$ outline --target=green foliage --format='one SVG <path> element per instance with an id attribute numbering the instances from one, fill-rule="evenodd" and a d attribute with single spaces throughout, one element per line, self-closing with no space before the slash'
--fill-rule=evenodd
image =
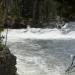
<path id="1" fill-rule="evenodd" d="M 18 17 L 19 15 L 20 17 L 19 9 L 20 8 L 16 7 L 13 5 L 10 10 L 10 15 L 13 16 L 14 15 Z"/>
<path id="2" fill-rule="evenodd" d="M 4 9 L 5 9 L 2 3 L 0 3 L 0 47 L 4 46 L 2 44 L 3 37 L 1 35 L 2 30 L 3 32 L 3 27 L 4 15 Z"/>
<path id="3" fill-rule="evenodd" d="M 55 0 L 59 5 L 57 9 L 58 15 L 63 16 L 65 18 L 70 18 L 75 17 L 75 0 Z"/>

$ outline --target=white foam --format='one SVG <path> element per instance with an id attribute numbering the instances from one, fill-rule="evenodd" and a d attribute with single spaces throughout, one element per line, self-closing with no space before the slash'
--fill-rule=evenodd
<path id="1" fill-rule="evenodd" d="M 75 31 L 72 31 L 68 33 L 66 32 L 70 30 L 66 29 L 64 30 L 54 29 L 44 29 L 38 28 L 40 29 L 32 28 L 28 31 L 25 29 L 16 29 L 18 30 L 14 29 L 9 29 L 8 32 L 8 40 L 11 41 L 12 39 L 12 42 L 15 41 L 23 39 L 45 39 L 43 40 L 52 39 L 75 39 Z M 5 37 L 6 31 L 6 30 L 4 30 L 3 34 Z"/>
<path id="2" fill-rule="evenodd" d="M 58 66 L 56 65 L 53 67 L 49 68 L 44 60 L 40 57 L 33 57 L 35 56 L 31 57 L 28 56 L 24 57 L 23 55 L 23 57 L 19 55 L 17 56 L 18 58 L 17 62 L 18 62 L 17 66 L 18 70 L 18 74 L 23 75 L 64 75 L 60 72 L 62 71 L 63 73 L 62 69 L 63 70 L 62 66 Z"/>

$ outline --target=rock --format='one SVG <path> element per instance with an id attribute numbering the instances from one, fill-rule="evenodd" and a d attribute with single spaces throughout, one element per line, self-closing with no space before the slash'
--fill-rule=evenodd
<path id="1" fill-rule="evenodd" d="M 16 70 L 17 72 L 17 69 L 15 65 L 16 65 L 16 57 L 12 54 L 10 52 L 8 48 L 6 47 L 1 50 L 0 51 L 0 75 L 17 75 Z"/>

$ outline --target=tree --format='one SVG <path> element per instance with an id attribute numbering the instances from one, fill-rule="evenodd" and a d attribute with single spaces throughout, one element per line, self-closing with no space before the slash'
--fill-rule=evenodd
<path id="1" fill-rule="evenodd" d="M 0 48 L 2 45 L 2 39 L 1 32 L 3 29 L 3 25 L 4 15 L 3 17 L 4 13 L 4 9 L 3 2 L 0 2 Z"/>
<path id="2" fill-rule="evenodd" d="M 75 4 L 75 0 L 55 0 L 58 4 L 59 5 L 57 9 L 58 15 L 59 15 L 67 19 L 69 19 L 75 17 L 75 6 L 74 8 Z"/>
<path id="3" fill-rule="evenodd" d="M 20 16 L 27 18 L 33 17 L 32 16 L 32 10 L 33 0 L 21 0 L 21 2 L 19 4 L 20 11 L 21 15 Z"/>

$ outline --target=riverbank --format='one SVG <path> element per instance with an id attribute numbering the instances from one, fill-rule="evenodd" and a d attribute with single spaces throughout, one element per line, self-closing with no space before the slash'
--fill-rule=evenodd
<path id="1" fill-rule="evenodd" d="M 1 47 L 3 48 L 0 48 L 0 75 L 17 75 L 16 70 L 17 72 L 17 69 L 15 65 L 16 65 L 16 57 L 12 54 L 11 53 L 9 49 L 10 48 L 5 47 Z"/>

